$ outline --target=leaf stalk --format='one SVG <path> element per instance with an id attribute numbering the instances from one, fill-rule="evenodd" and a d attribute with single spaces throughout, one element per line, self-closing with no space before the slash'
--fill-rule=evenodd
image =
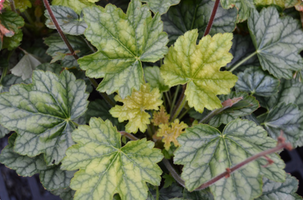
<path id="1" fill-rule="evenodd" d="M 256 50 L 255 52 L 251 54 L 242 60 L 229 70 L 231 72 L 232 72 L 241 65 L 251 58 L 258 53 Z"/>
<path id="2" fill-rule="evenodd" d="M 220 0 L 216 0 L 216 1 L 213 8 L 210 18 L 205 31 L 203 36 L 204 36 L 208 35 L 210 31 L 213 24 L 214 19 L 217 11 L 218 5 L 219 7 Z"/>

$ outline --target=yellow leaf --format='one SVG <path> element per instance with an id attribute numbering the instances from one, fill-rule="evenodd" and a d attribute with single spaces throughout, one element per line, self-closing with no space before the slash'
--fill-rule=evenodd
<path id="1" fill-rule="evenodd" d="M 149 121 L 150 115 L 144 110 L 158 110 L 160 105 L 162 104 L 161 95 L 157 87 L 150 92 L 150 84 L 143 84 L 139 91 L 133 90 L 131 96 L 129 96 L 124 99 L 117 95 L 115 98 L 115 100 L 123 103 L 123 106 L 117 105 L 110 110 L 111 115 L 119 119 L 119 123 L 126 120 L 130 120 L 129 121 L 125 128 L 127 132 L 136 133 L 139 128 L 141 132 L 145 132 L 147 128 L 147 124 L 150 124 L 150 119 Z"/>
<path id="2" fill-rule="evenodd" d="M 165 109 L 163 105 L 162 107 L 161 105 L 160 110 L 159 112 L 154 112 L 152 121 L 155 126 L 159 126 L 161 124 L 168 124 L 170 116 L 169 113 L 168 115 Z"/>
<path id="3" fill-rule="evenodd" d="M 173 142 L 175 146 L 179 146 L 179 142 L 177 141 L 177 137 L 183 133 L 184 133 L 183 129 L 187 128 L 189 126 L 183 122 L 179 123 L 179 121 L 177 118 L 174 122 L 169 125 L 167 124 L 161 124 L 158 132 L 157 136 L 163 136 L 163 137 L 162 141 L 164 142 L 164 146 L 167 151 L 170 147 L 171 146 L 171 142 Z"/>

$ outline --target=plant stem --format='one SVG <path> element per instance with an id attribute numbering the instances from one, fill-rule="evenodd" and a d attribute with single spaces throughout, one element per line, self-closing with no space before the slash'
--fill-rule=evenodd
<path id="1" fill-rule="evenodd" d="M 242 60 L 229 70 L 231 72 L 232 72 L 242 64 L 244 63 L 258 53 L 257 52 L 256 50 L 255 52 L 251 54 Z"/>
<path id="2" fill-rule="evenodd" d="M 159 200 L 159 196 L 160 196 L 159 192 L 159 188 L 160 187 L 156 186 L 156 200 Z"/>
<path id="3" fill-rule="evenodd" d="M 184 85 L 183 88 L 183 90 L 178 102 L 176 107 L 175 111 L 171 117 L 171 120 L 169 121 L 174 121 L 178 116 L 182 110 L 186 103 L 186 101 L 185 94 L 184 94 L 186 89 L 186 85 Z"/>
<path id="4" fill-rule="evenodd" d="M 50 7 L 50 5 L 48 1 L 49 0 L 43 0 L 43 2 L 51 18 L 51 19 L 53 22 L 60 36 L 67 46 L 70 52 L 77 61 L 78 57 L 75 53 L 73 48 L 67 39 L 61 28 L 58 23 Z"/>
<path id="5" fill-rule="evenodd" d="M 140 139 L 131 134 L 124 131 L 119 131 L 121 135 L 123 135 L 130 139 L 131 140 L 137 140 Z"/>
<path id="6" fill-rule="evenodd" d="M 26 18 L 31 25 L 32 25 L 36 24 L 34 22 L 27 11 L 26 9 L 23 13 Z"/>
<path id="7" fill-rule="evenodd" d="M 191 108 L 187 108 L 179 117 L 180 121 L 184 116 L 185 115 L 186 115 L 190 109 Z"/>
<path id="8" fill-rule="evenodd" d="M 172 114 L 174 106 L 175 103 L 178 95 L 179 90 L 181 86 L 179 85 L 178 85 L 175 92 L 173 100 L 171 105 L 170 112 L 168 113 Z"/>
<path id="9" fill-rule="evenodd" d="M 171 103 L 170 99 L 167 92 L 163 92 L 165 93 L 165 96 L 167 100 L 169 106 L 171 107 L 172 106 Z"/>
<path id="10" fill-rule="evenodd" d="M 185 183 L 184 181 L 175 170 L 168 160 L 164 158 L 162 159 L 163 163 L 168 170 L 171 174 L 174 179 L 182 186 L 185 187 Z"/>
<path id="11" fill-rule="evenodd" d="M 218 5 L 219 7 L 220 0 L 216 0 L 216 1 L 213 8 L 210 18 L 205 31 L 204 34 L 204 36 L 208 35 L 210 31 L 215 17 L 217 11 Z"/>

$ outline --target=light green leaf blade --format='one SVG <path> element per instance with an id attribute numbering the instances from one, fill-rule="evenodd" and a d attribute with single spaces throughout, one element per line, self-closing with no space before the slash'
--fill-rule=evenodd
<path id="1" fill-rule="evenodd" d="M 70 8 L 69 7 L 61 6 L 51 6 L 51 8 L 56 19 L 63 32 L 70 35 L 82 35 L 87 27 L 87 25 L 84 20 L 80 18 L 76 12 Z M 56 29 L 56 28 L 49 15 L 47 11 L 46 9 L 45 14 L 45 15 L 48 19 L 45 23 L 47 27 L 52 29 Z"/>
<path id="2" fill-rule="evenodd" d="M 265 115 L 267 117 L 265 117 L 261 115 L 258 119 L 263 119 L 261 123 L 265 128 L 269 134 L 272 138 L 276 139 L 280 136 L 281 132 L 282 129 L 283 132 L 283 137 L 285 137 L 287 142 L 291 143 L 294 147 L 299 146 L 303 146 L 302 142 L 298 144 L 297 141 L 299 138 L 303 137 L 303 112 L 300 110 L 298 108 L 295 104 L 289 104 L 281 103 L 269 110 L 269 113 Z"/>
<path id="3" fill-rule="evenodd" d="M 140 86 L 144 81 L 143 75 L 142 62 L 155 62 L 161 58 L 167 53 L 167 49 L 166 45 L 168 41 L 167 34 L 163 32 L 163 25 L 158 13 L 152 18 L 149 10 L 146 5 L 141 5 L 140 0 L 132 0 L 125 15 L 122 10 L 109 3 L 105 8 L 95 6 L 84 9 L 84 18 L 88 26 L 85 32 L 86 37 L 99 51 L 79 59 L 78 62 L 82 70 L 86 70 L 87 77 L 98 78 L 105 77 L 99 85 L 97 89 L 101 92 L 106 92 L 110 94 L 118 90 L 120 96 L 123 98 L 131 94 L 132 88 L 139 90 Z M 112 21 L 116 22 L 114 27 Z"/>
<path id="4" fill-rule="evenodd" d="M 14 152 L 13 147 L 14 149 L 14 143 L 17 137 L 17 133 L 15 133 L 9 137 L 9 143 L 1 152 L 0 158 L 0 162 L 4 164 L 9 168 L 16 170 L 17 174 L 21 176 L 32 176 L 37 173 L 41 173 L 39 175 L 40 180 L 44 187 L 48 190 L 52 190 L 69 187 L 70 181 L 74 174 L 74 171 L 64 171 L 60 170 L 60 166 L 47 166 L 44 160 L 43 155 L 39 155 L 35 157 L 30 157 L 18 154 L 19 153 Z"/>
<path id="5" fill-rule="evenodd" d="M 71 55 L 67 55 L 71 53 L 65 43 L 58 34 L 54 34 L 44 39 L 45 44 L 49 46 L 49 47 L 46 52 L 49 55 L 54 58 L 55 57 L 59 54 L 65 54 L 66 56 L 62 58 L 64 59 L 61 61 L 61 65 L 69 68 L 78 66 L 77 60 Z M 81 37 L 77 36 L 67 35 L 66 37 L 75 51 L 80 51 L 80 52 L 76 54 L 80 57 L 88 54 L 92 52 L 91 51 L 84 40 Z"/>
<path id="6" fill-rule="evenodd" d="M 153 67 L 145 67 L 144 70 L 144 75 L 146 80 L 150 85 L 152 89 L 154 88 L 158 88 L 160 92 L 161 93 L 169 90 L 169 86 L 165 85 L 164 81 L 160 73 L 160 68 L 155 66 Z"/>
<path id="7" fill-rule="evenodd" d="M 53 0 L 52 3 L 52 5 L 59 5 L 68 7 L 72 9 L 78 14 L 80 14 L 83 9 L 88 6 L 93 5 L 94 5 L 93 3 L 88 1 L 74 0 Z"/>
<path id="8" fill-rule="evenodd" d="M 280 84 L 279 80 L 268 74 L 262 70 L 258 67 L 253 67 L 246 69 L 244 72 L 238 73 L 238 80 L 235 86 L 236 90 L 246 92 L 260 96 L 264 96 L 266 97 L 271 96 L 278 92 L 279 82 Z"/>
<path id="9" fill-rule="evenodd" d="M 287 174 L 285 182 L 281 183 L 272 181 L 268 179 L 264 178 L 263 179 L 263 184 L 264 182 L 263 189 L 263 194 L 255 200 L 296 200 L 303 199 L 302 197 L 300 197 L 295 193 L 298 187 L 298 180 L 294 177 L 290 176 L 292 175 Z"/>
<path id="10" fill-rule="evenodd" d="M 4 137 L 4 136 L 10 132 L 9 130 L 0 125 L 0 139 Z"/>
<path id="11" fill-rule="evenodd" d="M 41 64 L 41 62 L 33 55 L 25 51 L 24 50 L 25 54 L 15 67 L 11 69 L 12 74 L 13 74 L 16 76 L 20 77 L 24 80 L 31 78 L 33 71 L 37 66 Z"/>
<path id="12" fill-rule="evenodd" d="M 259 13 L 255 10 L 253 10 L 249 19 L 248 20 L 248 25 L 251 37 L 253 41 L 256 51 L 258 57 L 263 70 L 269 71 L 269 73 L 278 78 L 284 78 L 288 79 L 292 78 L 293 71 L 302 70 L 303 68 L 303 61 L 299 53 L 303 48 L 303 32 L 300 22 L 288 16 L 282 17 L 284 18 L 279 18 L 279 14 L 275 7 L 268 7 L 270 8 L 265 8 Z"/>
<path id="13" fill-rule="evenodd" d="M 211 15 L 211 12 L 214 6 L 214 1 L 210 0 L 182 0 L 179 4 L 170 8 L 166 14 L 162 15 L 162 19 L 164 24 L 164 31 L 168 33 L 169 40 L 171 44 L 175 42 L 179 36 L 183 35 L 186 32 L 193 29 L 198 29 L 199 35 L 199 39 L 202 38 L 208 22 Z M 225 10 L 219 5 L 212 27 L 210 31 L 210 35 L 215 35 L 213 34 L 220 33 L 231 32 L 234 30 L 236 23 L 237 12 L 236 8 Z"/>
<path id="14" fill-rule="evenodd" d="M 231 107 L 227 108 L 223 111 L 217 115 L 216 115 L 209 121 L 209 125 L 216 127 L 218 127 L 222 124 L 227 124 L 233 120 L 237 118 L 245 116 L 250 114 L 259 108 L 259 104 L 255 97 L 251 96 L 246 93 L 242 92 L 231 92 L 230 94 L 226 95 L 222 95 L 219 97 L 222 103 L 223 102 L 227 100 L 242 97 L 243 99 L 238 102 L 232 105 Z"/>
<path id="15" fill-rule="evenodd" d="M 73 140 L 78 143 L 67 150 L 66 155 L 62 163 L 62 168 L 70 170 L 81 169 L 75 175 L 71 182 L 70 188 L 76 190 L 74 200 L 90 199 L 93 200 L 103 200 L 112 199 L 115 193 L 118 193 L 123 200 L 141 200 L 147 198 L 147 187 L 145 182 L 155 185 L 160 185 L 161 176 L 162 170 L 155 164 L 160 161 L 163 157 L 159 149 L 154 149 L 154 143 L 145 139 L 128 142 L 125 146 L 121 147 L 121 135 L 114 126 L 108 121 L 104 121 L 99 118 L 91 118 L 89 126 L 80 126 L 72 134 Z"/>
<path id="16" fill-rule="evenodd" d="M 163 14 L 167 12 L 170 6 L 178 4 L 181 1 L 179 0 L 142 0 L 142 1 L 147 3 L 147 4 L 154 13 L 158 12 L 158 13 L 162 15 Z"/>
<path id="17" fill-rule="evenodd" d="M 222 0 L 221 3 L 221 4 L 224 9 L 228 9 L 231 8 L 236 7 L 238 12 L 237 18 L 237 22 L 241 22 L 247 20 L 248 16 L 249 18 L 250 10 L 254 8 L 254 5 L 252 1 L 250 0 Z"/>
<path id="18" fill-rule="evenodd" d="M 228 52 L 232 44 L 231 45 L 232 34 L 228 33 L 222 34 L 217 34 L 212 37 L 208 35 L 202 38 L 197 46 L 196 42 L 198 35 L 198 31 L 196 30 L 189 31 L 183 36 L 179 37 L 174 46 L 170 47 L 169 51 L 164 60 L 164 63 L 161 67 L 161 74 L 165 81 L 165 83 L 171 87 L 180 84 L 187 84 L 187 87 L 185 91 L 186 98 L 190 107 L 194 107 L 197 111 L 203 113 L 204 107 L 210 110 L 216 109 L 222 106 L 220 101 L 216 95 L 219 94 L 228 94 L 236 82 L 237 81 L 237 77 L 231 73 L 226 71 L 220 71 L 220 68 L 226 65 L 232 59 L 232 55 Z"/>
<path id="19" fill-rule="evenodd" d="M 32 157 L 43 153 L 46 161 L 48 165 L 60 163 L 65 154 L 65 150 L 74 143 L 70 135 L 75 126 L 72 122 L 86 112 L 88 94 L 84 92 L 86 87 L 84 81 L 75 79 L 74 75 L 64 70 L 59 77 L 52 73 L 35 70 L 33 74 L 33 83 L 28 85 L 23 84 L 11 86 L 10 92 L 0 94 L 0 123 L 10 130 L 16 131 L 18 134 L 15 144 L 14 150 L 18 153 Z"/>
<path id="20" fill-rule="evenodd" d="M 266 136 L 267 134 L 263 128 L 250 121 L 237 119 L 229 123 L 221 133 L 216 129 L 208 125 L 199 124 L 190 128 L 186 129 L 186 133 L 182 134 L 178 139 L 180 146 L 175 153 L 175 164 L 184 164 L 181 176 L 185 181 L 186 187 L 191 191 L 212 178 L 229 168 L 258 153 L 265 150 L 276 146 L 276 141 Z M 285 177 L 285 173 L 283 169 L 285 165 L 278 155 L 274 154 L 269 156 L 274 160 L 274 164 L 265 168 L 262 166 L 267 163 L 266 159 L 261 158 L 243 167 L 231 174 L 229 178 L 224 178 L 213 184 L 210 189 L 213 194 L 215 199 L 251 199 L 255 198 L 261 194 L 261 187 L 262 183 L 261 176 L 263 175 L 277 181 L 284 181 Z"/>

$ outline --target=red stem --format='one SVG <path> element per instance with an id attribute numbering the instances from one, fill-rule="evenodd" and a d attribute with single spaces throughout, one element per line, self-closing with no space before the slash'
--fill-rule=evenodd
<path id="1" fill-rule="evenodd" d="M 51 18 L 51 19 L 53 22 L 60 36 L 67 46 L 69 50 L 76 60 L 78 59 L 78 57 L 75 53 L 74 49 L 73 48 L 70 44 L 62 30 L 57 21 L 50 7 L 50 5 L 48 1 L 49 0 L 43 0 L 43 2 Z"/>
<path id="2" fill-rule="evenodd" d="M 204 33 L 204 36 L 208 35 L 212 26 L 217 10 L 218 6 L 219 6 L 220 0 L 216 0 L 216 1 L 213 8 L 208 24 Z"/>

